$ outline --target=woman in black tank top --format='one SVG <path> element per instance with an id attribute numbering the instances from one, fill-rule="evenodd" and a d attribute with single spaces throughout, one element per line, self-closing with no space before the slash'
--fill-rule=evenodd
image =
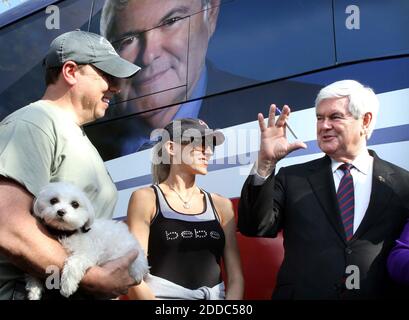
<path id="1" fill-rule="evenodd" d="M 224 142 L 224 135 L 219 131 L 212 131 L 202 120 L 185 118 L 172 121 L 162 131 L 159 143 L 153 148 L 152 173 L 154 185 L 133 192 L 128 206 L 128 223 L 131 230 L 141 243 L 147 253 L 150 267 L 150 274 L 141 284 L 130 289 L 127 296 L 132 299 L 239 299 L 243 297 L 244 285 L 238 247 L 236 240 L 236 227 L 233 208 L 230 200 L 215 194 L 211 194 L 201 189 L 196 185 L 195 178 L 197 174 L 206 175 L 209 160 L 213 153 L 214 147 Z M 222 280 L 221 263 L 222 261 L 225 273 Z M 225 287 L 223 278 L 227 282 Z"/>

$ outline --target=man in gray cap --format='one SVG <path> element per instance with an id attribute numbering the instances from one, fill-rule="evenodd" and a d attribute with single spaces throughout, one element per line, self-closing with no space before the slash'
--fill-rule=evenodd
<path id="1" fill-rule="evenodd" d="M 30 213 L 34 198 L 42 187 L 51 181 L 68 181 L 78 186 L 84 190 L 94 205 L 97 217 L 112 217 L 117 198 L 117 191 L 98 153 L 83 131 L 81 126 L 104 116 L 112 95 L 118 92 L 118 79 L 132 77 L 140 68 L 118 56 L 109 42 L 99 35 L 77 30 L 60 35 L 52 43 L 44 61 L 46 69 L 45 75 L 47 88 L 42 99 L 20 109 L 10 115 L 0 123 L 0 299 L 25 299 L 24 272 L 45 279 L 50 276 L 50 270 L 62 269 L 66 254 L 59 242 L 40 225 Z M 85 291 L 85 296 L 79 291 L 79 297 L 114 297 L 126 292 L 136 282 L 129 276 L 128 266 L 137 256 L 137 252 L 130 252 L 127 256 L 110 262 L 103 266 L 90 268 L 83 278 L 80 290 Z M 47 281 L 54 287 L 47 289 L 58 289 L 58 283 Z M 55 290 L 49 290 L 48 297 L 53 296 L 50 292 L 59 292 Z"/>

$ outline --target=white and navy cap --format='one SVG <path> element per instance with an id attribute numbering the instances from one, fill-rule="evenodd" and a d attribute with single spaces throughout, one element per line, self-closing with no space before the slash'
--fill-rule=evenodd
<path id="1" fill-rule="evenodd" d="M 215 146 L 222 144 L 225 140 L 224 134 L 220 131 L 211 129 L 203 120 L 192 118 L 182 118 L 174 120 L 164 127 L 168 134 L 168 139 L 180 143 L 189 142 L 203 138 L 213 138 L 211 143 Z"/>

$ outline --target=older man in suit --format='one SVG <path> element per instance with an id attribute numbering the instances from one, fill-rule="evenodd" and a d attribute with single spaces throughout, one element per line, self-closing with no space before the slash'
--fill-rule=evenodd
<path id="1" fill-rule="evenodd" d="M 279 231 L 283 231 L 285 255 L 278 277 L 273 299 L 339 299 L 380 298 L 398 295 L 400 291 L 388 278 L 386 264 L 388 254 L 409 215 L 409 172 L 381 159 L 372 151 L 367 149 L 367 142 L 373 130 L 379 106 L 377 98 L 372 90 L 353 80 L 337 81 L 322 89 L 316 98 L 317 138 L 319 147 L 326 155 L 322 158 L 305 163 L 282 168 L 276 175 L 274 171 L 278 161 L 294 150 L 307 147 L 303 142 L 289 143 L 286 137 L 286 124 L 291 110 L 286 105 L 275 122 L 275 105 L 271 106 L 267 126 L 262 115 L 258 115 L 261 137 L 261 143 L 257 163 L 243 187 L 239 208 L 239 230 L 247 236 L 275 237 Z"/>

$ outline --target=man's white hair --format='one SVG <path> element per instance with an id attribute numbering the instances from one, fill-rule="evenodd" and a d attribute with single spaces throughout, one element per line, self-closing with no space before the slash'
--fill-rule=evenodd
<path id="1" fill-rule="evenodd" d="M 355 119 L 358 119 L 366 113 L 370 112 L 372 115 L 372 120 L 367 133 L 366 138 L 369 139 L 374 129 L 379 108 L 379 101 L 376 95 L 372 89 L 363 85 L 355 80 L 342 80 L 333 83 L 321 89 L 315 101 L 315 107 L 316 109 L 323 99 L 342 98 L 347 97 L 349 101 L 348 108 Z"/>
<path id="2" fill-rule="evenodd" d="M 130 0 L 106 0 L 103 7 L 101 15 L 100 26 L 100 34 L 106 38 L 110 41 L 116 40 L 114 38 L 115 32 L 114 28 L 115 20 L 115 16 L 117 12 L 124 9 L 128 4 Z M 201 0 L 203 9 L 206 11 L 211 0 Z M 204 16 L 207 18 L 207 15 Z"/>

